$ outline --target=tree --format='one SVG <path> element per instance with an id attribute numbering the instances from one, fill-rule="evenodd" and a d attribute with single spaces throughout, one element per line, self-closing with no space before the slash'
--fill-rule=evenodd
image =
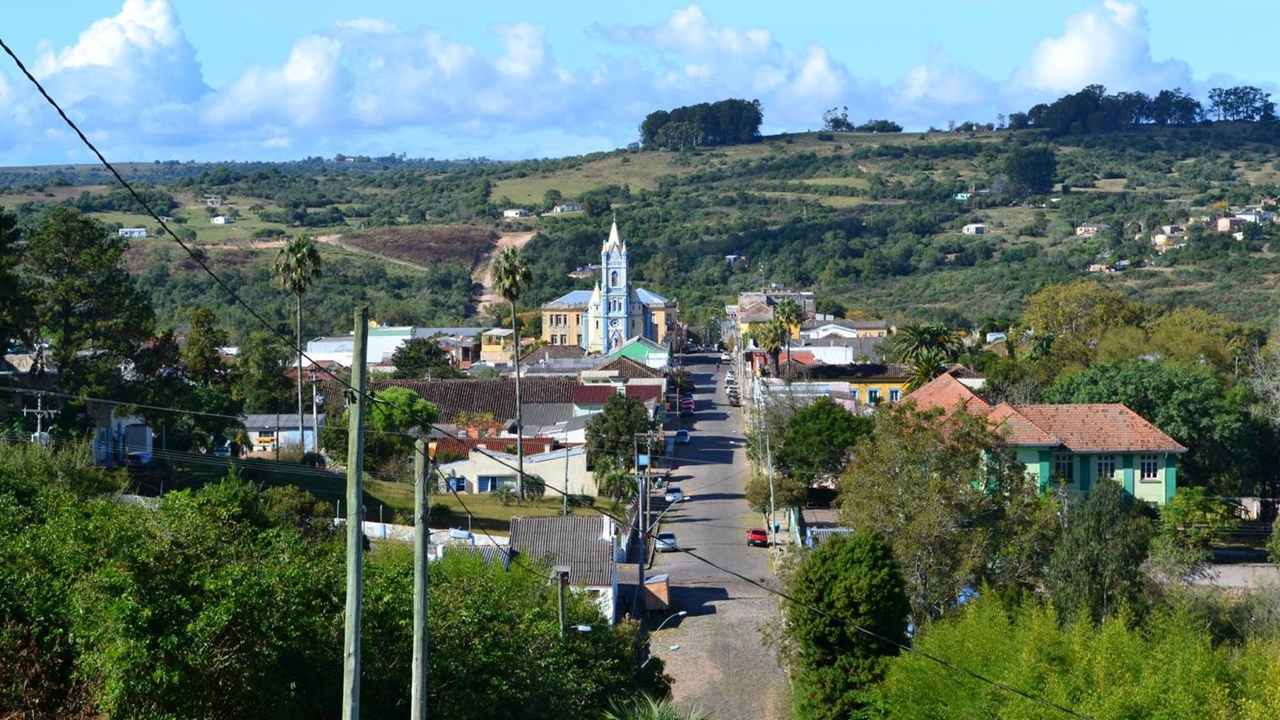
<path id="1" fill-rule="evenodd" d="M 1152 536 L 1153 524 L 1117 482 L 1100 482 L 1083 502 L 1069 509 L 1065 518 L 1065 529 L 1051 557 L 1045 579 L 1045 587 L 1056 608 L 1067 617 L 1082 617 L 1098 623 L 1125 607 L 1136 611 L 1143 598 L 1143 576 L 1141 567 L 1146 558 Z"/>
<path id="2" fill-rule="evenodd" d="M 392 376 L 399 379 L 446 378 L 456 378 L 461 376 L 447 352 L 441 347 L 436 338 L 424 338 L 414 337 L 403 343 L 393 352 L 391 360 L 395 368 Z"/>
<path id="3" fill-rule="evenodd" d="M 761 323 L 751 323 L 747 332 L 755 342 L 757 346 L 769 356 L 775 377 L 780 375 L 779 356 L 784 345 L 788 344 L 789 338 L 789 332 L 786 325 L 776 316 L 768 321 Z"/>
<path id="4" fill-rule="evenodd" d="M 960 352 L 963 347 L 963 342 L 959 333 L 940 323 L 914 323 L 897 328 L 887 342 L 890 355 L 897 362 L 911 364 L 925 354 L 942 357 L 944 362 L 953 360 Z"/>
<path id="5" fill-rule="evenodd" d="M 32 330 L 29 320 L 31 313 L 31 298 L 28 293 L 27 280 L 17 271 L 23 256 L 18 244 L 21 238 L 14 214 L 0 210 L 0 340 L 7 344 L 14 340 L 28 339 Z"/>
<path id="6" fill-rule="evenodd" d="M 778 468 L 808 485 L 820 476 L 837 474 L 843 470 L 849 451 L 856 442 L 870 433 L 874 421 L 864 416 L 856 416 L 829 398 L 823 397 L 800 409 L 786 421 L 780 446 L 773 453 Z"/>
<path id="7" fill-rule="evenodd" d="M 374 466 L 401 461 L 407 462 L 412 451 L 415 437 L 428 434 L 438 417 L 437 407 L 408 388 L 393 386 L 372 393 L 372 400 L 365 408 L 366 429 L 364 451 L 365 465 Z M 324 431 L 324 445 L 334 457 L 343 462 L 347 462 L 348 430 L 348 409 L 343 409 L 339 422 L 326 424 Z"/>
<path id="8" fill-rule="evenodd" d="M 1026 479 L 1025 470 L 984 420 L 961 411 L 942 418 L 940 411 L 920 412 L 909 402 L 882 407 L 876 414 L 872 432 L 853 447 L 852 461 L 838 482 L 842 519 L 855 529 L 876 532 L 889 539 L 904 573 L 913 624 L 918 628 L 954 609 L 962 595 L 986 579 L 1005 589 L 1033 587 L 1051 547 L 1052 533 L 1043 527 L 1052 516 L 1051 506 L 1037 498 L 1037 487 Z"/>
<path id="9" fill-rule="evenodd" d="M 633 467 L 638 444 L 647 442 L 647 436 L 656 431 L 658 423 L 650 418 L 644 404 L 635 399 L 619 394 L 610 395 L 602 411 L 591 418 L 586 427 L 586 439 L 589 456 L 593 465 L 610 458 L 629 467 Z"/>
<path id="10" fill-rule="evenodd" d="M 52 343 L 52 357 L 58 369 L 60 386 L 69 391 L 88 394 L 107 393 L 119 382 L 119 364 L 132 355 L 140 343 L 151 336 L 153 313 L 147 297 L 135 287 L 123 264 L 128 241 L 108 231 L 100 222 L 64 208 L 55 208 L 42 218 L 27 236 L 25 264 L 35 305 L 33 329 Z"/>
<path id="11" fill-rule="evenodd" d="M 278 413 L 288 404 L 291 389 L 289 380 L 284 371 L 289 359 L 289 351 L 272 332 L 258 330 L 251 333 L 241 346 L 236 358 L 236 377 L 232 395 L 243 403 L 244 412 L 254 414 Z"/>
<path id="12" fill-rule="evenodd" d="M 874 533 L 859 532 L 848 535 L 833 535 L 806 555 L 787 582 L 786 591 L 793 601 L 787 605 L 783 629 L 784 649 L 792 664 L 796 717 L 806 719 L 856 717 L 873 702 L 872 687 L 883 678 L 889 658 L 899 654 L 898 646 L 907 644 L 907 616 L 909 609 L 902 573 L 887 542 Z"/>
<path id="13" fill-rule="evenodd" d="M 296 300 L 295 329 L 295 338 L 297 353 L 296 375 L 298 424 L 300 441 L 305 438 L 302 387 L 303 383 L 302 298 L 314 282 L 322 276 L 322 261 L 317 247 L 310 237 L 298 234 L 281 248 L 276 257 L 274 268 L 276 277 L 284 289 L 293 294 Z"/>
<path id="14" fill-rule="evenodd" d="M 192 381 L 208 387 L 223 386 L 227 378 L 226 367 L 219 353 L 219 349 L 229 344 L 229 339 L 225 330 L 219 327 L 216 314 L 207 307 L 200 307 L 192 313 L 185 343 L 182 348 L 182 358 L 187 377 Z"/>
<path id="15" fill-rule="evenodd" d="M 1135 324 L 1142 316 L 1143 308 L 1130 300 L 1121 292 L 1104 287 L 1093 281 L 1080 281 L 1074 283 L 1048 286 L 1026 299 L 1022 317 L 1012 336 L 1023 343 L 1042 341 L 1049 344 L 1049 354 L 1058 365 L 1090 365 L 1093 361 L 1098 343 L 1107 331 L 1117 327 Z"/>
<path id="16" fill-rule="evenodd" d="M 834 107 L 824 112 L 822 117 L 823 123 L 823 131 L 828 132 L 854 132 L 854 124 L 848 119 L 848 106 L 842 108 Z"/>
<path id="17" fill-rule="evenodd" d="M 628 501 L 635 496 L 637 489 L 636 479 L 629 465 L 619 457 L 605 457 L 601 458 L 595 462 L 593 473 L 597 487 L 597 492 L 616 501 Z"/>
<path id="18" fill-rule="evenodd" d="M 1051 193 L 1057 169 L 1056 154 L 1052 148 L 1044 146 L 1015 147 L 1006 158 L 1005 171 L 1010 183 L 1016 188 L 1031 195 L 1042 195 Z"/>
<path id="19" fill-rule="evenodd" d="M 517 451 L 518 470 L 517 489 L 520 499 L 524 498 L 524 473 L 522 431 L 522 402 L 519 357 L 521 350 L 521 336 L 516 309 L 516 302 L 529 286 L 532 278 L 530 267 L 518 248 L 509 245 L 503 248 L 493 263 L 492 272 L 492 283 L 495 290 L 509 302 L 513 334 L 513 345 L 512 356 L 515 384 Z"/>
<path id="20" fill-rule="evenodd" d="M 947 371 L 947 359 L 945 354 L 938 349 L 930 348 L 917 354 L 910 362 L 908 370 L 908 378 L 906 387 L 909 392 L 919 389 Z"/>
<path id="21" fill-rule="evenodd" d="M 798 331 L 803 318 L 801 307 L 793 297 L 783 297 L 774 308 L 773 317 L 785 327 L 786 331 L 785 343 L 787 354 L 788 370 L 787 375 L 789 379 L 792 372 L 791 361 L 791 339 L 794 333 Z"/>

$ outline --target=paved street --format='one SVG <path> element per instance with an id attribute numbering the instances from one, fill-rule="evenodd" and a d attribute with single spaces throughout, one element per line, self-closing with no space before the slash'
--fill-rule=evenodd
<path id="1" fill-rule="evenodd" d="M 652 649 L 665 661 L 668 672 L 675 678 L 674 695 L 682 704 L 699 707 L 719 719 L 789 717 L 783 672 L 777 667 L 772 650 L 761 645 L 759 626 L 778 617 L 776 597 L 681 552 L 659 553 L 651 573 L 670 573 L 673 610 L 688 610 L 688 616 L 674 621 L 653 638 Z M 691 499 L 668 511 L 659 529 L 675 531 L 680 546 L 747 577 L 774 587 L 767 549 L 746 546 L 746 529 L 763 526 L 761 518 L 746 507 L 743 493 L 748 474 L 739 408 L 729 407 L 720 379 L 715 376 L 717 355 L 703 354 L 685 358 L 697 384 L 695 417 L 683 419 L 682 426 L 691 430 L 691 443 L 675 448 L 679 465 L 672 478 Z M 680 645 L 679 651 L 669 651 L 670 645 Z"/>

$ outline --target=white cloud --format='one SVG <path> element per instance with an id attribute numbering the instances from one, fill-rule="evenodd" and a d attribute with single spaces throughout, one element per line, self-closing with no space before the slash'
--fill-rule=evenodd
<path id="1" fill-rule="evenodd" d="M 1189 87 L 1192 80 L 1190 67 L 1186 63 L 1174 60 L 1156 61 L 1152 58 L 1145 9 L 1136 4 L 1105 0 L 1101 6 L 1087 9 L 1067 18 L 1063 35 L 1044 38 L 1036 47 L 1028 64 L 1013 79 L 1011 90 L 1046 91 L 1059 94 L 1076 91 L 1090 84 L 1104 84 L 1111 90 L 1154 90 L 1179 86 Z"/>
<path id="2" fill-rule="evenodd" d="M 381 18 L 361 16 L 294 40 L 283 63 L 248 65 L 225 87 L 209 89 L 170 0 L 125 0 L 118 15 L 92 23 L 69 48 L 44 50 L 33 65 L 57 98 L 112 148 L 146 157 L 195 152 L 222 159 L 230 151 L 247 157 L 324 152 L 393 151 L 438 155 L 543 156 L 631 142 L 642 117 L 656 109 L 732 97 L 761 100 L 768 132 L 815 128 L 826 108 L 847 105 L 852 121 L 886 117 L 916 129 L 952 120 L 986 120 L 1100 81 L 1112 90 L 1192 87 L 1190 68 L 1183 62 L 1152 60 L 1145 11 L 1138 5 L 1109 0 L 1066 18 L 1061 35 L 1043 38 L 1021 68 L 1004 80 L 986 78 L 938 47 L 899 78 L 880 79 L 857 75 L 825 46 L 786 47 L 768 29 L 717 23 L 696 4 L 676 9 L 652 25 L 595 27 L 595 36 L 611 45 L 608 53 L 575 68 L 557 62 L 544 26 L 520 23 L 490 26 L 498 50 L 483 50 L 428 27 L 409 31 Z M 10 160 L 41 147 L 44 157 L 72 142 L 25 84 L 7 86 L 0 75 L 0 160 Z"/>

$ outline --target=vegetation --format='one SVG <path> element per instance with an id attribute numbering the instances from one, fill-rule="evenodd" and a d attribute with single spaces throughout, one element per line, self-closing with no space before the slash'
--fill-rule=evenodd
<path id="1" fill-rule="evenodd" d="M 729 145 L 754 142 L 760 139 L 759 130 L 763 117 L 759 101 L 731 99 L 676 108 L 669 111 L 655 111 L 645 118 L 640 127 L 641 145 L 651 149 L 682 150 L 703 146 Z"/>

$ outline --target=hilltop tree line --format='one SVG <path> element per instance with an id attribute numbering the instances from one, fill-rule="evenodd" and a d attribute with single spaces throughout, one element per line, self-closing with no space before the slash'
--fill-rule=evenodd
<path id="1" fill-rule="evenodd" d="M 761 140 L 759 129 L 763 119 L 761 103 L 757 100 L 726 99 L 721 101 L 674 108 L 669 111 L 659 110 L 649 114 L 640 125 L 641 145 L 648 149 L 685 150 L 700 147 L 751 143 Z"/>
<path id="2" fill-rule="evenodd" d="M 1009 129 L 1042 128 L 1055 135 L 1106 133 L 1137 125 L 1188 125 L 1212 118 L 1223 121 L 1269 122 L 1276 119 L 1275 104 L 1265 90 L 1252 86 L 1240 86 L 1210 89 L 1206 106 L 1180 88 L 1162 90 L 1153 96 L 1139 91 L 1109 94 L 1104 86 L 1095 84 L 1051 102 L 1035 105 L 1025 113 L 1013 113 L 1009 120 Z"/>

